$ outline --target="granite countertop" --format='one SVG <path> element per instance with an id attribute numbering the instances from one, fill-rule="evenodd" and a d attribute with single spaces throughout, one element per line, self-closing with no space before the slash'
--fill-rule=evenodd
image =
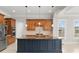
<path id="1" fill-rule="evenodd" d="M 60 39 L 58 38 L 53 38 L 52 36 L 44 35 L 40 36 L 34 35 L 24 35 L 26 36 L 22 36 L 16 39 Z"/>
<path id="2" fill-rule="evenodd" d="M 24 35 L 26 36 L 22 36 L 17 39 L 48 39 L 53 38 L 47 35 Z"/>

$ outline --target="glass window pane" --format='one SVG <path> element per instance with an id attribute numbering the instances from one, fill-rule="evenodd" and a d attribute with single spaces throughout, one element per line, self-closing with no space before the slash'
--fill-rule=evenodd
<path id="1" fill-rule="evenodd" d="M 74 25 L 75 29 L 75 37 L 79 37 L 79 20 L 76 20 L 75 23 L 75 27 Z"/>
<path id="2" fill-rule="evenodd" d="M 64 20 L 63 20 L 59 22 L 59 37 L 64 37 Z"/>

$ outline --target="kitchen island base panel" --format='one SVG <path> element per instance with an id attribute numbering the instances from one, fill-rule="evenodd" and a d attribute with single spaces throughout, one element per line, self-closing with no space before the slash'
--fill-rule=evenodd
<path id="1" fill-rule="evenodd" d="M 47 40 L 43 39 L 18 39 L 17 44 L 17 52 L 20 53 L 62 53 L 62 44 L 61 39 L 45 39 Z"/>

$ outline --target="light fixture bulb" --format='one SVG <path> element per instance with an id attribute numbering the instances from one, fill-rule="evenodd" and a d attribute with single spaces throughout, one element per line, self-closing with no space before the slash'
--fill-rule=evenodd
<path id="1" fill-rule="evenodd" d="M 52 26 L 53 28 L 53 23 Z"/>
<path id="2" fill-rule="evenodd" d="M 41 25 L 40 21 L 38 24 Z"/>
<path id="3" fill-rule="evenodd" d="M 27 24 L 24 26 L 27 27 Z"/>
<path id="4" fill-rule="evenodd" d="M 50 13 L 53 11 L 51 10 L 47 11 Z"/>
<path id="5" fill-rule="evenodd" d="M 11 11 L 14 13 L 17 11 L 13 10 Z"/>

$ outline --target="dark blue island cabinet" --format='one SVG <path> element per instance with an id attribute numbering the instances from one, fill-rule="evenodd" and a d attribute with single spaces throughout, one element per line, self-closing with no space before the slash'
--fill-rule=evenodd
<path id="1" fill-rule="evenodd" d="M 61 39 L 22 39 L 18 38 L 17 41 L 17 52 L 20 53 L 62 53 L 62 43 Z"/>

